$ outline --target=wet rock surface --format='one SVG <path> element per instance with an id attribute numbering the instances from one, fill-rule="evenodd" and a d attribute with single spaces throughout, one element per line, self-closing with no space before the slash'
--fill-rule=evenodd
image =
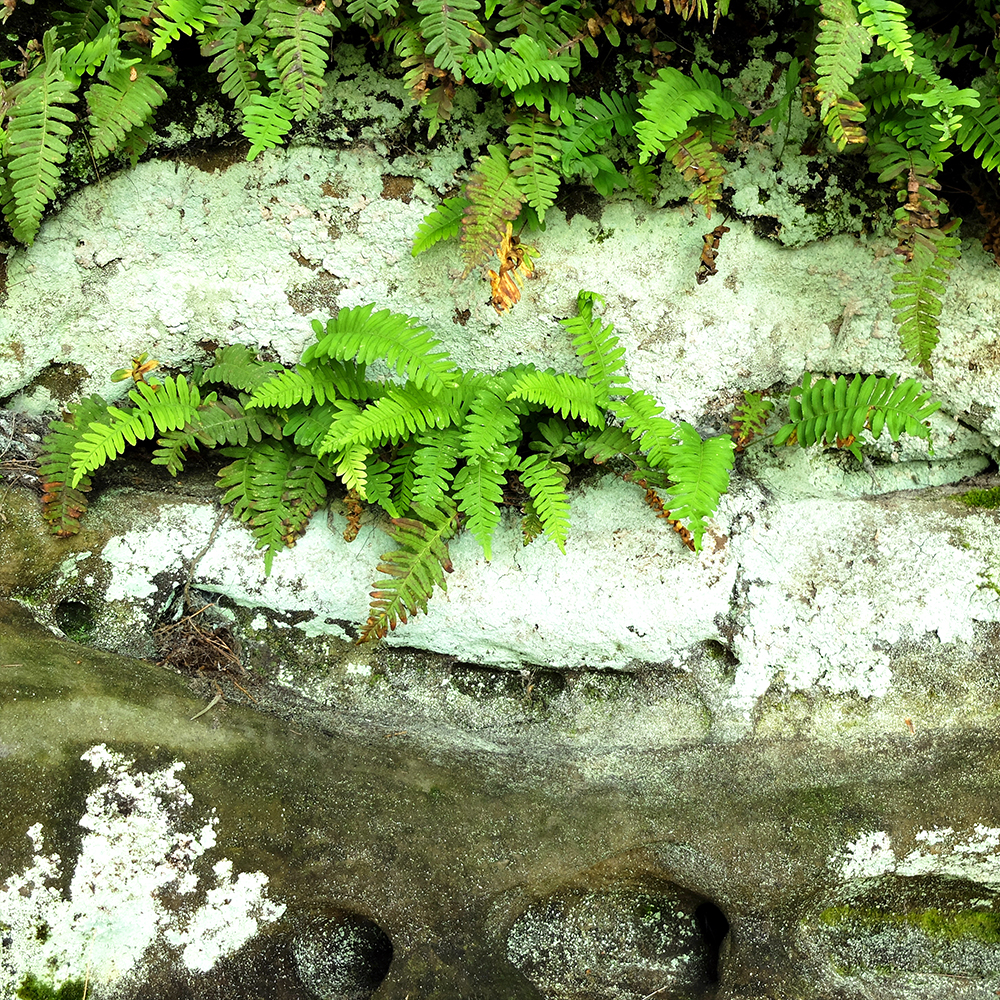
<path id="1" fill-rule="evenodd" d="M 856 998 L 897 995 L 926 981 L 942 997 L 986 996 L 1000 984 L 997 890 L 1000 885 L 1000 753 L 995 726 L 838 741 L 761 738 L 720 745 L 697 737 L 641 753 L 609 737 L 582 749 L 550 726 L 535 724 L 529 740 L 506 747 L 489 726 L 448 743 L 411 733 L 392 716 L 373 720 L 344 707 L 273 698 L 267 714 L 227 697 L 204 714 L 213 686 L 159 667 L 54 639 L 21 609 L 7 603 L 0 635 L 0 916 L 3 989 L 13 991 L 29 972 L 51 983 L 86 977 L 92 997 L 204 997 L 483 998 L 670 997 Z"/>

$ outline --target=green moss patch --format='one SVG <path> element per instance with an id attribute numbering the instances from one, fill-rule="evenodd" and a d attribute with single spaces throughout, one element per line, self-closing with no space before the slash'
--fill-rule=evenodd
<path id="1" fill-rule="evenodd" d="M 986 489 L 974 489 L 956 496 L 955 499 L 969 507 L 995 510 L 1000 507 L 1000 486 Z"/>

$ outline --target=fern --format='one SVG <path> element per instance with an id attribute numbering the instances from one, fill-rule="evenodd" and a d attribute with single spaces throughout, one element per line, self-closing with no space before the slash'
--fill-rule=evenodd
<path id="1" fill-rule="evenodd" d="M 73 474 L 73 455 L 83 430 L 106 414 L 107 404 L 100 396 L 95 394 L 69 406 L 65 418 L 52 422 L 38 461 L 40 477 L 43 489 L 43 515 L 53 533 L 63 538 L 79 532 L 80 520 L 88 505 L 86 495 L 91 490 L 91 478 L 86 475 L 80 476 L 74 485 L 70 485 Z"/>
<path id="2" fill-rule="evenodd" d="M 259 381 L 253 390 L 248 406 L 253 407 L 278 407 L 287 408 L 299 403 L 308 404 L 313 400 L 320 405 L 327 401 L 339 398 L 352 399 L 367 399 L 379 394 L 381 389 L 365 380 L 366 365 L 360 364 L 352 366 L 325 358 L 325 363 L 300 364 L 291 370 L 283 370 L 275 377 L 267 377 L 267 370 L 263 371 L 266 379 Z"/>
<path id="3" fill-rule="evenodd" d="M 510 169 L 506 149 L 501 146 L 489 146 L 489 155 L 480 159 L 478 169 L 466 185 L 465 195 L 469 202 L 462 220 L 462 237 L 463 255 L 466 261 L 465 276 L 475 267 L 493 255 L 503 239 L 507 223 L 516 219 L 521 210 L 524 195 Z"/>
<path id="4" fill-rule="evenodd" d="M 463 216 L 470 203 L 465 197 L 451 197 L 445 199 L 439 206 L 426 215 L 419 226 L 413 242 L 412 255 L 415 257 L 440 241 L 457 236 L 461 229 Z"/>
<path id="5" fill-rule="evenodd" d="M 249 0 L 238 0 L 234 3 L 226 0 L 211 1 L 205 5 L 205 15 L 214 27 L 201 44 L 201 54 L 212 59 L 207 71 L 214 73 L 223 93 L 232 100 L 237 108 L 243 109 L 260 90 L 257 67 L 251 51 L 254 41 L 263 32 L 263 20 L 266 9 L 263 5 L 256 8 L 253 16 L 246 25 L 240 15 L 249 7 Z"/>
<path id="6" fill-rule="evenodd" d="M 940 407 L 940 402 L 932 402 L 920 383 L 910 378 L 898 383 L 896 377 L 856 376 L 850 382 L 845 375 L 832 380 L 820 378 L 814 383 L 812 374 L 805 373 L 802 384 L 791 389 L 789 401 L 789 420 L 775 436 L 775 446 L 799 444 L 804 448 L 815 444 L 847 448 L 861 461 L 862 455 L 857 441 L 863 430 L 868 429 L 877 440 L 885 426 L 895 442 L 903 432 L 930 440 L 928 417 Z"/>
<path id="7" fill-rule="evenodd" d="M 366 28 L 370 28 L 383 19 L 392 17 L 397 13 L 399 6 L 398 0 L 350 0 L 347 6 L 348 14 L 354 22 Z"/>
<path id="8" fill-rule="evenodd" d="M 753 439 L 762 433 L 773 409 L 773 402 L 758 392 L 744 391 L 744 401 L 735 408 L 731 422 L 732 436 L 737 454 L 742 452 Z"/>
<path id="9" fill-rule="evenodd" d="M 857 20 L 856 11 L 851 0 L 822 0 L 821 9 L 824 19 L 820 21 L 815 47 L 816 57 L 814 69 L 818 77 L 815 87 L 817 95 L 821 101 L 821 116 L 825 123 L 829 113 L 849 91 L 861 68 L 863 56 L 871 51 L 872 37 Z"/>
<path id="10" fill-rule="evenodd" d="M 509 446 L 482 456 L 468 459 L 455 477 L 452 492 L 464 517 L 465 526 L 481 545 L 487 562 L 492 558 L 492 538 L 501 516 L 499 506 L 502 500 L 506 472 L 517 465 L 517 456 L 514 448 Z"/>
<path id="11" fill-rule="evenodd" d="M 58 28 L 52 28 L 43 36 L 43 58 L 27 78 L 9 88 L 4 96 L 7 112 L 6 139 L 4 146 L 4 172 L 6 181 L 2 194 L 4 215 L 16 240 L 31 245 L 38 231 L 45 205 L 54 197 L 60 177 L 60 166 L 67 153 L 66 140 L 71 133 L 70 125 L 76 116 L 64 106 L 78 100 L 60 65 L 65 49 L 56 47 Z"/>
<path id="12" fill-rule="evenodd" d="M 902 347 L 907 359 L 930 373 L 930 357 L 939 339 L 938 321 L 942 307 L 941 300 L 950 271 L 960 254 L 960 238 L 951 234 L 960 224 L 960 220 L 952 220 L 947 226 L 933 229 L 915 229 L 909 243 L 909 257 L 893 276 L 894 290 L 893 307 Z"/>
<path id="13" fill-rule="evenodd" d="M 247 448 L 222 449 L 222 454 L 234 458 L 234 462 L 219 471 L 218 486 L 225 491 L 222 502 L 234 504 L 233 516 L 249 524 L 259 549 L 265 549 L 265 573 L 270 573 L 275 552 L 284 547 L 291 547 L 302 533 L 315 510 L 324 502 L 326 495 L 325 479 L 330 472 L 319 457 L 301 452 L 288 443 L 267 441 Z"/>
<path id="14" fill-rule="evenodd" d="M 666 154 L 677 171 L 685 180 L 698 184 L 697 190 L 691 197 L 691 201 L 704 207 L 709 218 L 722 196 L 722 185 L 725 175 L 722 158 L 698 128 L 691 127 L 667 145 Z"/>
<path id="15" fill-rule="evenodd" d="M 560 183 L 560 177 L 552 165 L 561 158 L 561 141 L 551 122 L 538 115 L 529 117 L 517 116 L 508 128 L 508 140 L 512 147 L 510 158 L 513 176 L 528 205 L 535 210 L 540 224 L 543 223 L 546 210 L 554 204 Z"/>
<path id="16" fill-rule="evenodd" d="M 366 364 L 378 358 L 384 360 L 418 389 L 425 389 L 432 395 L 437 395 L 445 388 L 455 384 L 453 363 L 447 353 L 435 350 L 441 343 L 414 318 L 392 313 L 388 310 L 373 311 L 375 306 L 370 305 L 341 309 L 335 319 L 330 319 L 325 326 L 314 320 L 313 327 L 319 342 L 306 349 L 301 360 L 307 365 L 314 359 L 329 358 Z"/>
<path id="17" fill-rule="evenodd" d="M 655 155 L 663 151 L 686 130 L 690 121 L 699 113 L 714 112 L 728 120 L 734 116 L 736 109 L 713 85 L 712 74 L 701 74 L 698 82 L 670 66 L 661 70 L 640 99 L 640 119 L 634 127 L 639 143 L 639 161 L 642 165 Z"/>
<path id="18" fill-rule="evenodd" d="M 481 36 L 484 30 L 477 18 L 480 0 L 418 0 L 417 9 L 421 16 L 420 32 L 424 39 L 426 54 L 433 57 L 434 65 L 460 79 L 462 75 L 462 64 L 471 47 L 473 34 Z"/>
<path id="19" fill-rule="evenodd" d="M 482 384 L 474 388 L 463 424 L 461 455 L 467 459 L 479 459 L 501 451 L 521 437 L 520 419 L 528 410 L 522 401 L 508 398 L 517 377 L 517 369 L 495 376 L 487 376 L 482 379 Z"/>
<path id="20" fill-rule="evenodd" d="M 676 425 L 662 416 L 663 408 L 647 393 L 640 391 L 633 391 L 621 400 L 611 402 L 611 408 L 635 441 L 648 453 L 649 464 L 654 467 L 666 467 L 669 461 L 670 451 L 674 444 L 676 435 Z"/>
<path id="21" fill-rule="evenodd" d="M 532 501 L 532 512 L 547 535 L 564 553 L 569 527 L 569 515 L 570 505 L 565 490 L 567 467 L 562 463 L 555 461 L 548 455 L 536 454 L 522 459 L 517 469 L 522 483 L 527 489 Z"/>
<path id="22" fill-rule="evenodd" d="M 72 49 L 76 44 L 92 42 L 96 38 L 108 21 L 107 10 L 109 0 L 68 0 L 67 10 L 55 12 L 53 17 L 57 24 L 58 42 Z"/>
<path id="23" fill-rule="evenodd" d="M 457 520 L 452 510 L 418 509 L 415 518 L 393 518 L 390 536 L 399 547 L 382 555 L 378 570 L 388 577 L 377 581 L 372 592 L 369 617 L 359 637 L 360 642 L 383 638 L 401 621 L 405 623 L 420 610 L 427 613 L 427 604 L 436 585 L 446 591 L 445 574 L 453 571 L 447 543 L 457 530 Z"/>
<path id="24" fill-rule="evenodd" d="M 253 93 L 248 98 L 242 109 L 244 117 L 241 126 L 241 131 L 252 144 L 246 158 L 252 161 L 261 152 L 279 145 L 291 128 L 295 116 L 293 111 L 285 104 L 282 95 Z"/>
<path id="25" fill-rule="evenodd" d="M 105 76 L 107 83 L 94 83 L 87 92 L 92 145 L 96 155 L 109 155 L 123 142 L 130 131 L 143 125 L 151 118 L 156 107 L 166 100 L 166 92 L 153 76 L 169 74 L 168 68 L 147 62 L 123 68 Z"/>
<path id="26" fill-rule="evenodd" d="M 445 509 L 448 493 L 460 458 L 461 432 L 456 426 L 443 430 L 416 435 L 413 440 L 416 446 L 412 456 L 413 485 L 406 507 L 413 505 L 426 508 Z"/>
<path id="27" fill-rule="evenodd" d="M 572 375 L 558 374 L 552 369 L 541 371 L 527 367 L 514 381 L 507 400 L 522 399 L 531 403 L 543 405 L 564 417 L 580 418 L 595 427 L 604 428 L 604 418 L 598 407 L 599 391 L 591 384 Z"/>
<path id="28" fill-rule="evenodd" d="M 595 152 L 609 142 L 615 134 L 623 138 L 631 139 L 638 116 L 636 111 L 637 101 L 633 96 L 601 91 L 599 100 L 587 96 L 580 100 L 572 122 L 563 129 L 562 171 L 567 173 L 574 169 L 582 160 L 585 154 Z"/>
<path id="29" fill-rule="evenodd" d="M 520 35 L 511 42 L 508 49 L 488 49 L 477 52 L 467 63 L 466 71 L 473 82 L 495 86 L 507 93 L 514 94 L 530 85 L 544 81 L 569 82 L 571 70 L 578 64 L 578 58 L 564 54 L 553 56 L 534 39 L 528 35 Z"/>
<path id="30" fill-rule="evenodd" d="M 215 352 L 214 362 L 202 375 L 199 381 L 200 385 L 218 383 L 240 390 L 251 392 L 272 380 L 273 373 L 286 371 L 278 363 L 260 361 L 253 350 L 243 345 L 234 344 L 220 348 Z"/>
<path id="31" fill-rule="evenodd" d="M 329 5 L 305 6 L 292 0 L 267 0 L 268 11 L 265 23 L 269 37 L 281 39 L 273 49 L 273 57 L 276 61 L 282 106 L 288 109 L 295 120 L 302 120 L 318 109 L 328 60 L 327 52 L 332 31 L 340 26 Z"/>
<path id="32" fill-rule="evenodd" d="M 574 50 L 580 47 L 574 44 L 584 23 L 580 7 L 571 0 L 555 0 L 551 3 L 542 4 L 532 0 L 505 0 L 501 9 L 501 19 L 496 27 L 499 32 L 516 32 L 519 36 L 533 39 L 544 52 Z M 592 42 L 587 32 L 584 41 Z M 591 55 L 598 55 L 595 47 Z M 575 65 L 579 64 L 578 54 Z"/>
<path id="33" fill-rule="evenodd" d="M 222 444 L 247 446 L 251 440 L 258 442 L 266 435 L 277 437 L 281 435 L 281 422 L 271 414 L 247 409 L 243 403 L 228 397 L 221 397 L 208 405 L 202 404 L 195 419 L 186 430 L 198 441 L 213 448 Z"/>
<path id="34" fill-rule="evenodd" d="M 906 20 L 906 8 L 892 0 L 859 0 L 859 11 L 862 16 L 862 24 L 877 42 L 897 57 L 908 72 L 913 70 L 913 47 L 910 30 Z"/>
<path id="35" fill-rule="evenodd" d="M 963 114 L 961 124 L 956 135 L 957 142 L 963 151 L 972 150 L 973 155 L 981 162 L 984 169 L 990 171 L 1000 170 L 1000 100 L 995 96 L 983 98 L 981 108 Z"/>
<path id="36" fill-rule="evenodd" d="M 183 34 L 190 35 L 204 31 L 206 23 L 210 23 L 210 18 L 206 13 L 203 0 L 157 0 L 158 15 L 156 21 L 157 29 L 152 42 L 151 54 L 154 58 L 165 50 L 170 43 L 176 40 Z"/>

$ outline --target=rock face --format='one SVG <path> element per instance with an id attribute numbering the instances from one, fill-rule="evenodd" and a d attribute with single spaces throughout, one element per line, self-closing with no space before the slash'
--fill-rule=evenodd
<path id="1" fill-rule="evenodd" d="M 664 996 L 673 998 L 986 997 L 1000 985 L 1000 763 L 995 726 L 820 741 L 813 735 L 713 743 L 688 738 L 642 750 L 608 736 L 581 746 L 546 724 L 526 725 L 531 737 L 507 743 L 501 726 L 465 732 L 465 741 L 412 733 L 388 715 L 371 721 L 339 708 L 304 704 L 269 715 L 227 700 L 202 713 L 213 686 L 152 665 L 53 639 L 8 603 L 0 634 L 4 679 L 0 724 L 0 992 L 11 997 L 32 977 L 49 986 L 87 982 L 92 997 L 233 998 L 572 998 Z"/>
<path id="2" fill-rule="evenodd" d="M 367 301 L 421 317 L 463 367 L 495 370 L 523 360 L 568 371 L 574 358 L 558 319 L 570 315 L 579 288 L 602 293 L 626 354 L 632 384 L 705 432 L 721 432 L 744 388 L 780 388 L 814 372 L 901 372 L 890 307 L 891 243 L 841 236 L 789 250 L 732 220 L 713 279 L 694 281 L 704 228 L 688 212 L 625 202 L 551 210 L 538 274 L 512 315 L 497 319 L 478 275 L 460 281 L 457 255 L 444 243 L 413 261 L 409 242 L 420 219 L 465 163 L 462 149 L 389 158 L 370 144 L 266 153 L 252 164 L 152 163 L 69 198 L 29 250 L 11 256 L 0 314 L 0 443 L 5 471 L 0 528 L 0 996 L 120 998 L 606 998 L 990 998 L 1000 986 L 1000 810 L 996 719 L 1000 566 L 994 511 L 957 502 L 971 486 L 992 487 L 999 439 L 995 265 L 969 243 L 948 287 L 931 390 L 944 404 L 932 423 L 932 443 L 870 444 L 869 468 L 849 457 L 762 446 L 746 451 L 698 556 L 688 553 L 633 486 L 597 469 L 576 487 L 566 556 L 541 540 L 525 548 L 514 521 L 500 525 L 490 564 L 468 535 L 455 540 L 447 594 L 376 649 L 355 645 L 385 535 L 372 521 L 347 545 L 340 513 L 319 514 L 295 548 L 278 554 L 268 578 L 250 535 L 221 514 L 208 465 L 171 481 L 131 455 L 104 476 L 79 536 L 59 540 L 45 533 L 28 469 L 42 413 L 96 390 L 111 398 L 110 373 L 144 351 L 181 370 L 224 343 L 244 343 L 290 365 L 311 338 L 310 321 Z"/>

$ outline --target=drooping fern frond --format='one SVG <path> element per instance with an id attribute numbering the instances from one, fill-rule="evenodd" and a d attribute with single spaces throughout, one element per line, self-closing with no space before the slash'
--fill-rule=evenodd
<path id="1" fill-rule="evenodd" d="M 306 6 L 293 0 L 267 0 L 266 30 L 270 37 L 281 39 L 273 49 L 273 56 L 276 61 L 282 104 L 290 111 L 295 120 L 303 120 L 319 107 L 328 61 L 328 51 L 331 33 L 340 24 L 329 5 Z"/>
<path id="2" fill-rule="evenodd" d="M 434 335 L 416 319 L 386 310 L 374 311 L 374 304 L 341 309 L 336 318 L 330 318 L 325 327 L 316 320 L 312 325 L 319 341 L 307 348 L 302 357 L 303 364 L 308 364 L 314 359 L 326 358 L 368 364 L 377 359 L 384 360 L 418 389 L 424 389 L 434 396 L 455 383 L 455 367 L 448 353 L 434 350 L 441 345 Z"/>
<path id="3" fill-rule="evenodd" d="M 816 55 L 815 68 L 818 78 L 814 89 L 821 103 L 820 116 L 833 142 L 842 151 L 848 143 L 861 144 L 867 139 L 862 125 L 866 117 L 866 108 L 850 90 L 861 69 L 863 56 L 871 52 L 872 36 L 857 20 L 857 13 L 851 0 L 823 0 L 820 8 L 824 18 L 820 20 L 815 49 Z"/>
<path id="4" fill-rule="evenodd" d="M 92 147 L 96 155 L 106 155 L 116 150 L 129 132 L 145 124 L 152 116 L 155 109 L 166 100 L 167 93 L 154 77 L 169 75 L 170 69 L 144 60 L 136 65 L 121 68 L 104 76 L 106 83 L 93 83 L 87 92 Z"/>
<path id="5" fill-rule="evenodd" d="M 311 516 L 326 499 L 325 479 L 329 477 L 329 469 L 319 457 L 299 451 L 288 441 L 265 441 L 245 448 L 224 448 L 221 453 L 236 460 L 219 471 L 218 486 L 225 491 L 223 503 L 234 503 L 234 517 L 249 524 L 259 549 L 264 549 L 265 573 L 270 573 L 275 552 L 294 545 L 296 540 L 304 531 Z"/>
<path id="6" fill-rule="evenodd" d="M 900 60 L 907 71 L 912 71 L 914 54 L 911 31 L 906 19 L 907 9 L 893 0 L 859 0 L 858 9 L 862 17 L 861 23 L 876 41 Z"/>
<path id="7" fill-rule="evenodd" d="M 284 102 L 283 95 L 279 93 L 265 94 L 255 92 L 248 97 L 242 109 L 243 115 L 241 130 L 252 145 L 246 159 L 253 160 L 261 152 L 279 145 L 291 128 L 295 114 Z"/>
<path id="8" fill-rule="evenodd" d="M 355 23 L 367 28 L 373 27 L 375 23 L 394 16 L 398 10 L 399 4 L 398 0 L 350 0 L 347 6 L 348 15 Z"/>
<path id="9" fill-rule="evenodd" d="M 650 158 L 663 151 L 686 130 L 691 120 L 700 113 L 713 112 L 728 120 L 736 114 L 736 107 L 721 95 L 721 84 L 713 86 L 713 74 L 701 73 L 697 80 L 669 66 L 659 71 L 640 100 L 640 119 L 634 127 L 639 143 L 639 163 L 646 163 Z"/>
<path id="10" fill-rule="evenodd" d="M 414 237 L 412 255 L 415 257 L 440 241 L 457 236 L 461 230 L 464 213 L 470 204 L 467 198 L 459 196 L 445 198 L 442 203 L 425 216 Z"/>
<path id="11" fill-rule="evenodd" d="M 501 146 L 490 146 L 488 155 L 480 159 L 477 171 L 466 184 L 465 195 L 469 202 L 462 221 L 462 248 L 466 265 L 464 276 L 468 275 L 475 267 L 491 257 L 503 239 L 508 222 L 513 222 L 521 211 L 524 195 L 510 168 L 506 149 Z"/>
<path id="12" fill-rule="evenodd" d="M 206 13 L 204 0 L 157 0 L 156 31 L 152 40 L 151 54 L 154 58 L 167 49 L 170 43 L 176 40 L 183 34 L 190 35 L 203 32 L 210 18 Z"/>
<path id="13" fill-rule="evenodd" d="M 214 27 L 205 35 L 201 47 L 201 54 L 212 59 L 207 71 L 215 74 L 223 93 L 232 100 L 237 108 L 243 109 L 260 89 L 257 65 L 251 51 L 254 41 L 262 32 L 266 6 L 262 5 L 256 8 L 253 17 L 245 24 L 241 14 L 250 7 L 249 0 L 209 0 L 204 9 L 207 18 Z"/>
<path id="14" fill-rule="evenodd" d="M 476 83 L 495 86 L 505 93 L 513 94 L 531 85 L 542 81 L 569 82 L 571 70 L 578 64 L 578 57 L 562 54 L 553 56 L 532 37 L 523 34 L 516 37 L 507 49 L 495 48 L 478 51 L 465 65 L 470 79 Z"/>
<path id="15" fill-rule="evenodd" d="M 964 151 L 972 150 L 973 155 L 981 162 L 984 169 L 990 171 L 1000 170 L 1000 98 L 992 96 L 982 98 L 981 107 L 964 113 L 956 138 L 960 148 Z"/>
<path id="16" fill-rule="evenodd" d="M 272 414 L 250 409 L 243 403 L 230 397 L 221 397 L 209 405 L 201 405 L 195 420 L 191 422 L 189 430 L 196 440 L 210 447 L 216 447 L 223 444 L 245 446 L 251 441 L 260 441 L 265 435 L 277 437 L 281 435 L 281 421 Z"/>
<path id="17" fill-rule="evenodd" d="M 455 477 L 451 494 L 458 500 L 459 508 L 463 515 L 464 525 L 480 544 L 488 562 L 492 557 L 492 538 L 501 517 L 500 511 L 506 472 L 516 467 L 518 461 L 516 451 L 513 447 L 507 446 L 489 454 L 467 459 Z"/>
<path id="18" fill-rule="evenodd" d="M 520 419 L 528 410 L 520 399 L 510 399 L 509 395 L 517 377 L 517 370 L 512 370 L 493 376 L 484 376 L 481 384 L 475 390 L 462 425 L 462 456 L 468 459 L 478 459 L 498 452 L 519 439 L 521 433 Z"/>
<path id="19" fill-rule="evenodd" d="M 66 9 L 55 12 L 52 16 L 57 26 L 59 43 L 69 49 L 81 42 L 85 43 L 93 41 L 98 35 L 108 20 L 106 9 L 109 5 L 107 0 L 67 0 Z"/>
<path id="20" fill-rule="evenodd" d="M 560 550 L 565 552 L 565 544 L 569 529 L 569 515 L 570 505 L 565 489 L 568 467 L 545 454 L 535 454 L 521 459 L 517 469 L 522 483 L 531 497 L 533 512 L 548 537 L 557 544 Z"/>
<path id="21" fill-rule="evenodd" d="M 91 478 L 85 475 L 78 479 L 75 486 L 70 485 L 73 474 L 73 454 L 83 432 L 92 422 L 98 421 L 106 414 L 107 404 L 103 398 L 95 394 L 69 406 L 64 418 L 51 423 L 39 460 L 39 474 L 44 492 L 42 498 L 44 519 L 48 522 L 51 532 L 60 537 L 67 537 L 79 532 L 80 520 L 87 508 L 86 494 L 91 490 Z"/>
<path id="22" fill-rule="evenodd" d="M 930 357 L 939 340 L 939 319 L 942 307 L 942 299 L 949 274 L 960 254 L 961 245 L 959 236 L 953 234 L 962 220 L 955 219 L 940 228 L 914 229 L 909 239 L 908 255 L 893 277 L 894 291 L 893 306 L 896 311 L 894 316 L 903 350 L 908 360 L 930 373 Z"/>
<path id="23" fill-rule="evenodd" d="M 418 435 L 413 439 L 416 445 L 412 458 L 413 487 L 410 496 L 410 503 L 418 507 L 444 509 L 452 480 L 460 458 L 461 430 L 455 426 L 442 430 L 436 430 Z"/>
<path id="24" fill-rule="evenodd" d="M 691 201 L 704 207 L 707 217 L 711 218 L 713 208 L 717 205 L 722 195 L 722 184 L 725 177 L 725 170 L 722 158 L 714 146 L 697 127 L 692 126 L 667 145 L 666 154 L 676 170 L 687 181 L 696 183 L 696 190 L 691 196 Z"/>
<path id="25" fill-rule="evenodd" d="M 390 534 L 398 548 L 383 554 L 377 570 L 388 577 L 378 580 L 372 592 L 369 617 L 359 637 L 359 642 L 383 638 L 401 621 L 405 624 L 419 610 L 427 613 L 427 604 L 436 585 L 446 591 L 445 573 L 451 573 L 452 567 L 447 542 L 458 529 L 458 520 L 453 510 L 416 509 L 413 517 L 393 518 Z"/>
<path id="26" fill-rule="evenodd" d="M 546 210 L 554 204 L 560 185 L 560 177 L 553 165 L 561 159 L 561 141 L 555 128 L 545 116 L 537 114 L 531 116 L 517 115 L 508 127 L 508 141 L 511 145 L 510 160 L 511 172 L 526 201 L 536 212 L 539 222 L 543 224 Z"/>
<path id="27" fill-rule="evenodd" d="M 612 401 L 611 409 L 622 422 L 624 428 L 647 454 L 649 464 L 655 468 L 665 468 L 669 461 L 670 450 L 676 440 L 676 425 L 662 415 L 663 409 L 653 397 L 643 391 L 633 391 L 622 399 Z"/>
<path id="28" fill-rule="evenodd" d="M 43 37 L 43 57 L 27 77 L 6 90 L 3 101 L 7 107 L 6 138 L 2 148 L 5 182 L 2 193 L 4 215 L 16 240 L 31 245 L 38 231 L 45 206 L 55 195 L 60 178 L 61 165 L 67 154 L 67 139 L 71 133 L 70 125 L 77 117 L 64 106 L 78 100 L 60 65 L 65 49 L 56 46 L 58 28 L 50 28 Z"/>
<path id="29" fill-rule="evenodd" d="M 704 519 L 717 511 L 720 496 L 728 490 L 729 475 L 733 465 L 733 442 L 727 435 L 703 439 L 692 425 L 682 421 L 677 425 L 676 440 L 669 450 L 666 472 L 669 477 L 670 511 L 672 520 L 686 522 L 696 551 L 700 549 L 705 527 Z"/>
<path id="30" fill-rule="evenodd" d="M 806 372 L 801 385 L 791 388 L 789 399 L 789 420 L 775 436 L 775 446 L 799 444 L 804 448 L 815 444 L 849 449 L 861 462 L 862 454 L 857 439 L 866 428 L 877 440 L 884 427 L 888 428 L 894 442 L 904 432 L 930 441 L 930 430 L 926 420 L 941 406 L 941 402 L 932 402 L 920 383 L 910 378 L 897 383 L 897 377 L 856 376 L 851 380 L 841 374 L 835 381 Z"/>
<path id="31" fill-rule="evenodd" d="M 479 0 L 418 0 L 417 9 L 421 16 L 420 31 L 425 43 L 425 50 L 437 67 L 461 80 L 463 61 L 470 51 L 473 35 L 482 36 L 483 28 L 478 19 L 480 5 Z"/>
<path id="32" fill-rule="evenodd" d="M 555 0 L 551 3 L 541 3 L 536 0 L 505 0 L 501 8 L 501 19 L 496 27 L 499 32 L 516 32 L 522 37 L 528 37 L 537 43 L 543 51 L 573 52 L 580 47 L 571 41 L 578 37 L 585 21 L 581 16 L 579 5 L 570 0 Z M 585 40 L 592 42 L 588 32 L 584 31 Z M 597 57 L 596 46 L 592 54 Z"/>

